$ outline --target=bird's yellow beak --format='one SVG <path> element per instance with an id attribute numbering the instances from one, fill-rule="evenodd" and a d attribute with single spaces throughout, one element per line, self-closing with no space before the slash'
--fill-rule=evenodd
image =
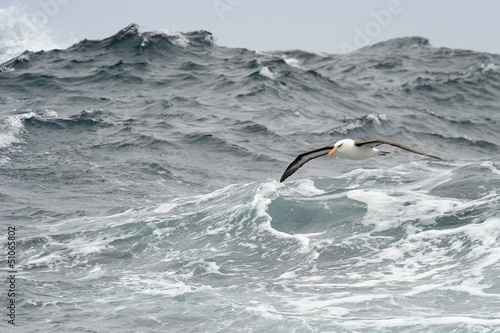
<path id="1" fill-rule="evenodd" d="M 328 154 L 328 156 L 330 156 L 337 152 L 337 147 L 334 147 Z"/>

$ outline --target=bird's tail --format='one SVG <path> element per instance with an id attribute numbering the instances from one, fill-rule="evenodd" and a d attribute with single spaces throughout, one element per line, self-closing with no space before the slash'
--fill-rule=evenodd
<path id="1" fill-rule="evenodd" d="M 378 151 L 378 155 L 383 156 L 388 155 L 386 154 L 390 154 L 390 152 L 382 151 Z"/>

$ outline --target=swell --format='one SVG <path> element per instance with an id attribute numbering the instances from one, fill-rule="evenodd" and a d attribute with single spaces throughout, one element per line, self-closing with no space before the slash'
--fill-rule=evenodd
<path id="1" fill-rule="evenodd" d="M 315 54 L 302 51 L 281 51 L 264 53 L 215 45 L 212 34 L 205 31 L 183 33 L 141 32 L 134 24 L 105 39 L 80 42 L 64 50 L 26 53 L 2 65 L 8 69 L 0 73 L 1 103 L 8 108 L 1 120 L 6 130 L 5 148 L 16 146 L 23 152 L 54 151 L 56 156 L 63 156 L 67 150 L 65 144 L 72 143 L 74 158 L 83 164 L 87 161 L 110 168 L 104 174 L 111 175 L 117 166 L 133 165 L 135 170 L 142 170 L 138 160 L 143 160 L 148 177 L 158 170 L 158 191 L 171 187 L 195 192 L 211 190 L 229 183 L 279 177 L 284 168 L 298 153 L 331 144 L 344 137 L 360 140 L 387 139 L 438 155 L 449 151 L 448 159 L 491 158 L 499 148 L 496 115 L 498 109 L 499 83 L 499 55 L 431 47 L 425 38 L 405 38 L 387 41 L 344 55 Z M 20 120 L 23 127 L 18 131 L 4 120 L 21 112 L 33 112 L 36 116 Z M 328 175 L 338 172 L 325 162 L 324 169 L 311 164 L 312 172 L 303 175 Z M 44 109 L 57 112 L 57 117 L 44 116 Z M 140 183 L 142 173 L 138 172 L 136 180 Z M 466 147 L 468 154 L 459 154 Z M 6 154 L 1 161 L 9 161 Z"/>

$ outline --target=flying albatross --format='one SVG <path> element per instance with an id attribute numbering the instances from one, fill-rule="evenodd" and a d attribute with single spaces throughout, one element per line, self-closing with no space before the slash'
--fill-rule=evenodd
<path id="1" fill-rule="evenodd" d="M 440 160 L 445 160 L 440 157 L 420 152 L 400 144 L 384 140 L 375 140 L 362 142 L 358 142 L 350 139 L 344 139 L 335 143 L 335 146 L 328 146 L 311 151 L 298 155 L 296 159 L 288 166 L 281 177 L 280 182 L 284 181 L 299 169 L 303 165 L 309 161 L 318 157 L 326 155 L 330 156 L 337 152 L 344 157 L 353 160 L 358 160 L 367 159 L 379 155 L 384 156 L 390 152 L 381 151 L 373 147 L 385 144 L 397 147 L 407 151 L 429 157 Z"/>

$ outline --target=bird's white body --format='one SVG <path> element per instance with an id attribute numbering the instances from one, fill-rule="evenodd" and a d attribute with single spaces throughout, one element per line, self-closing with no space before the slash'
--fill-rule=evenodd
<path id="1" fill-rule="evenodd" d="M 369 146 L 360 146 L 362 147 L 355 146 L 355 141 L 351 139 L 344 139 L 335 143 L 335 147 L 337 148 L 337 152 L 342 156 L 349 159 L 354 160 L 361 160 L 370 158 L 382 154 L 378 149 L 373 148 Z"/>

